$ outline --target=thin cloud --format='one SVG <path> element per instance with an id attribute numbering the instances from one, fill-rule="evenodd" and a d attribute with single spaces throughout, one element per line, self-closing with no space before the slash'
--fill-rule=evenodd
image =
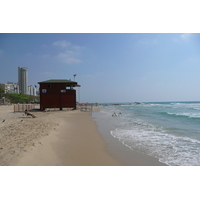
<path id="1" fill-rule="evenodd" d="M 65 40 L 61 40 L 63 41 L 57 41 L 53 43 L 53 46 L 55 46 L 63 48 L 70 47 L 71 45 L 71 43 Z"/>
<path id="2" fill-rule="evenodd" d="M 66 64 L 73 63 L 78 63 L 82 62 L 78 57 L 77 52 L 71 51 L 66 51 L 62 53 L 59 53 L 56 57 L 63 62 L 68 63 Z"/>
<path id="3" fill-rule="evenodd" d="M 55 56 L 59 61 L 69 64 L 74 63 L 78 63 L 82 62 L 80 58 L 83 48 L 83 47 L 76 45 L 73 44 L 68 41 L 64 40 L 60 40 L 62 41 L 57 41 L 53 43 L 54 48 L 55 47 L 57 47 L 61 48 L 61 52 L 59 53 Z"/>
<path id="4" fill-rule="evenodd" d="M 193 35 L 190 33 L 183 33 L 185 34 L 181 34 L 180 36 L 182 40 L 187 40 Z"/>

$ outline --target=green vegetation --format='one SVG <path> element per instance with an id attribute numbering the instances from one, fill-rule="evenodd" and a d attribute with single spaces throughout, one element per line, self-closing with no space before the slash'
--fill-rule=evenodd
<path id="1" fill-rule="evenodd" d="M 8 103 L 6 102 L 10 101 L 10 103 L 16 103 L 25 104 L 34 103 L 38 103 L 39 101 L 39 97 L 37 96 L 28 95 L 20 94 L 16 94 L 9 93 L 5 94 L 2 94 L 2 96 L 4 96 L 6 100 L 5 102 Z"/>

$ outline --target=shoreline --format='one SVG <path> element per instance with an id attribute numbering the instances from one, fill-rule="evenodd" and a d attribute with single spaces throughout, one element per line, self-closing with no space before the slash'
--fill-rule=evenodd
<path id="1" fill-rule="evenodd" d="M 69 111 L 65 110 L 61 111 L 43 112 L 39 112 L 33 111 L 37 118 L 27 118 L 21 113 L 13 113 L 12 106 L 10 107 L 1 107 L 0 112 L 0 119 L 4 118 L 6 119 L 5 123 L 1 123 L 0 128 L 1 133 L 0 138 L 0 165 L 3 166 L 159 166 L 164 165 L 154 158 L 134 151 L 125 146 L 110 134 L 109 126 L 107 124 L 100 122 L 97 116 L 100 112 L 101 107 L 94 107 L 93 113 L 86 112 L 82 112 L 79 110 Z"/>
<path id="2" fill-rule="evenodd" d="M 93 120 L 96 122 L 99 134 L 100 134 L 107 143 L 107 150 L 115 159 L 119 160 L 122 164 L 122 166 L 169 166 L 164 163 L 162 163 L 157 159 L 153 157 L 136 151 L 125 145 L 116 138 L 111 135 L 111 131 L 112 129 L 110 125 L 104 121 L 99 118 L 98 115 L 100 115 L 100 111 L 99 113 L 95 113 L 94 116 Z"/>

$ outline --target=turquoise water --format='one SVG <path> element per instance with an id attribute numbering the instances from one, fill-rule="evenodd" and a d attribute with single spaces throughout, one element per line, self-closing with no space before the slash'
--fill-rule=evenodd
<path id="1" fill-rule="evenodd" d="M 121 141 L 123 144 L 132 149 L 152 156 L 156 158 L 167 165 L 178 166 L 200 165 L 200 102 L 148 102 L 150 103 L 132 104 L 123 104 L 117 105 L 107 104 L 106 109 L 101 109 L 101 116 L 105 121 L 105 123 L 109 123 L 112 126 L 111 135 Z M 112 116 L 114 112 L 118 116 Z"/>

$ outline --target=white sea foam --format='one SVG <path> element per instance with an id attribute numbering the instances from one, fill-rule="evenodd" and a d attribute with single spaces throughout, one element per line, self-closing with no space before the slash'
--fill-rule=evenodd
<path id="1" fill-rule="evenodd" d="M 193 139 L 185 137 L 180 137 L 167 134 L 163 129 L 161 133 L 152 128 L 152 130 L 144 130 L 136 129 L 132 130 L 116 129 L 110 133 L 116 138 L 117 138 L 124 144 L 130 148 L 144 153 L 155 157 L 159 159 L 159 161 L 165 163 L 169 165 L 200 165 L 200 159 L 199 161 L 200 154 L 199 149 L 200 141 Z"/>
<path id="2" fill-rule="evenodd" d="M 185 116 L 191 118 L 200 118 L 200 113 L 172 113 L 168 112 L 167 114 L 172 115 L 181 116 Z"/>
<path id="3" fill-rule="evenodd" d="M 191 109 L 200 110 L 200 103 L 173 103 L 171 104 L 173 108 L 180 108 L 187 109 L 187 108 Z"/>
<path id="4" fill-rule="evenodd" d="M 112 124 L 113 129 L 111 132 L 112 136 L 119 139 L 123 144 L 130 148 L 155 157 L 161 162 L 171 165 L 200 165 L 200 143 L 199 122 L 200 114 L 197 109 L 200 109 L 200 103 L 183 103 L 161 103 L 143 104 L 123 106 L 111 106 L 107 109 L 102 111 L 105 121 Z M 117 113 L 121 112 L 123 116 L 112 117 L 113 112 Z"/>

